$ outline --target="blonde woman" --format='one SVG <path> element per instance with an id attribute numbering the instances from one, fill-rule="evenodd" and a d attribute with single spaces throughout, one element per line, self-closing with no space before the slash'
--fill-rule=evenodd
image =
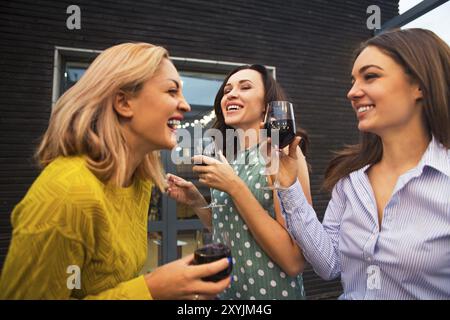
<path id="1" fill-rule="evenodd" d="M 64 94 L 54 107 L 48 128 L 37 151 L 37 158 L 44 169 L 12 213 L 13 237 L 0 279 L 0 299 L 191 299 L 210 298 L 223 291 L 229 284 L 229 278 L 216 283 L 202 281 L 201 278 L 217 273 L 228 266 L 227 259 L 200 266 L 191 266 L 192 255 L 160 267 L 143 277 L 138 275 L 146 259 L 147 247 L 147 218 L 151 189 L 154 184 L 163 191 L 166 185 L 159 160 L 158 149 L 172 149 L 176 143 L 175 134 L 176 126 L 190 108 L 183 96 L 179 74 L 169 59 L 167 51 L 163 48 L 144 43 L 126 43 L 109 48 L 97 57 L 80 81 Z"/>

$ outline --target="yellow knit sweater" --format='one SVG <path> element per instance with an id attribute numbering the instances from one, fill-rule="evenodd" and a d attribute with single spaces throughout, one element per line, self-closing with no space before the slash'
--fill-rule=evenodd
<path id="1" fill-rule="evenodd" d="M 86 166 L 83 157 L 60 157 L 47 166 L 33 184 L 24 198 L 15 208 L 12 214 L 13 236 L 5 263 L 0 278 L 0 299 L 152 299 L 143 276 L 137 276 L 145 263 L 147 251 L 147 216 L 150 198 L 151 185 L 149 181 L 135 181 L 133 185 L 127 188 L 114 188 L 101 183 Z"/>

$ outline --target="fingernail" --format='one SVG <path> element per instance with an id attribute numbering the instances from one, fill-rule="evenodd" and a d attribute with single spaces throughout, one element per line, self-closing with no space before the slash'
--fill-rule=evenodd
<path id="1" fill-rule="evenodd" d="M 233 261 L 232 263 L 232 258 L 230 257 L 227 258 L 228 260 L 229 265 L 232 265 Z"/>

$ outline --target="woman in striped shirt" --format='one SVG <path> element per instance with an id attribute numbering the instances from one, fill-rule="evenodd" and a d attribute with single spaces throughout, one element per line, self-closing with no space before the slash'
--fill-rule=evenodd
<path id="1" fill-rule="evenodd" d="M 282 156 L 279 178 L 282 185 L 289 188 L 279 192 L 288 229 L 301 247 L 306 258 L 323 279 L 332 279 L 340 276 L 343 287 L 342 299 L 450 299 L 450 125 L 449 121 L 450 47 L 432 32 L 420 29 L 408 29 L 384 33 L 366 41 L 356 53 L 352 74 L 352 87 L 347 95 L 358 119 L 358 129 L 362 132 L 361 142 L 338 153 L 327 168 L 324 185 L 333 193 L 322 223 L 319 222 L 313 209 L 308 203 L 297 180 L 296 152 Z M 298 139 L 289 146 L 294 151 Z"/>

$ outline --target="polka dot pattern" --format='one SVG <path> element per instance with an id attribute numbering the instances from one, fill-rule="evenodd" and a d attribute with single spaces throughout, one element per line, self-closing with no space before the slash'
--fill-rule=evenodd
<path id="1" fill-rule="evenodd" d="M 249 228 L 235 206 L 232 198 L 226 193 L 212 188 L 212 195 L 217 202 L 226 205 L 212 209 L 213 227 L 219 233 L 225 231 L 230 235 L 227 241 L 232 252 L 234 266 L 232 274 L 233 280 L 229 289 L 219 295 L 219 299 L 230 300 L 290 299 L 304 299 L 302 277 L 290 277 L 272 260 L 268 256 L 255 240 Z M 267 185 L 264 167 L 260 164 L 256 153 L 252 158 L 250 149 L 237 155 L 236 160 L 230 163 L 239 176 L 247 185 L 249 189 L 265 211 L 275 220 L 275 214 L 273 208 L 273 193 L 264 189 Z"/>

